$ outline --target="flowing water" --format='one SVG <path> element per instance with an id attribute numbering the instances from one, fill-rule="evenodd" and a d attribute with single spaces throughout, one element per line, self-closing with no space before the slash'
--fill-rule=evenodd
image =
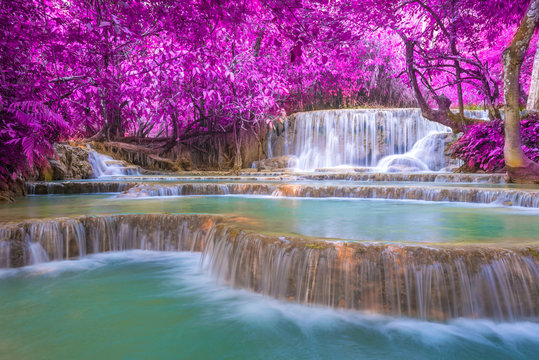
<path id="1" fill-rule="evenodd" d="M 0 218 L 7 220 L 16 220 L 38 218 L 49 218 L 84 215 L 159 213 L 208 214 L 221 214 L 234 217 L 245 227 L 260 232 L 271 232 L 304 235 L 325 238 L 374 241 L 436 243 L 450 242 L 517 243 L 539 242 L 539 231 L 538 210 L 448 203 L 435 204 L 430 202 L 348 199 L 284 198 L 246 196 L 194 196 L 118 199 L 116 195 L 55 195 L 30 197 L 0 208 Z"/>
<path id="2" fill-rule="evenodd" d="M 167 253 L 135 251 L 92 256 L 79 261 L 50 263 L 14 270 L 0 270 L 0 359 L 238 359 L 393 359 L 397 358 L 424 359 L 533 359 L 539 351 L 539 324 L 531 322 L 498 323 L 488 320 L 472 320 L 458 319 L 440 323 L 305 306 L 273 300 L 250 292 L 235 290 L 217 284 L 215 279 L 200 269 L 200 255 L 187 253 Z"/>
<path id="3" fill-rule="evenodd" d="M 283 132 L 284 144 L 279 155 L 273 148 L 276 135 L 270 132 L 268 143 L 268 157 L 283 155 L 293 155 L 296 159 L 289 165 L 297 171 L 311 171 L 319 169 L 346 167 L 366 167 L 386 171 L 438 171 L 445 167 L 444 152 L 446 142 L 444 140 L 451 131 L 448 127 L 429 121 L 422 116 L 419 109 L 356 109 L 352 110 L 329 110 L 298 113 L 292 125 L 287 124 Z M 467 116 L 486 119 L 487 113 L 483 111 L 467 111 Z M 291 135 L 287 127 L 294 127 Z"/>
<path id="4" fill-rule="evenodd" d="M 294 153 L 298 158 L 294 168 L 305 170 L 313 170 L 319 168 L 330 168 L 344 165 L 373 167 L 377 165 L 381 157 L 396 154 L 402 154 L 410 150 L 416 142 L 433 131 L 442 132 L 450 129 L 436 123 L 430 122 L 423 118 L 417 109 L 401 109 L 397 110 L 360 110 L 338 111 L 322 111 L 297 114 L 295 125 Z"/>
<path id="5" fill-rule="evenodd" d="M 435 172 L 447 166 L 443 154 L 449 129 L 424 120 L 417 109 L 323 111 L 299 114 L 294 124 L 285 123 L 283 144 L 269 148 L 274 155 L 295 154 L 297 170 L 311 171 L 318 168 L 369 167 L 362 172 L 270 173 L 260 177 L 248 172 L 240 176 L 143 176 L 133 167 L 92 151 L 90 158 L 96 180 L 28 184 L 28 192 L 34 195 L 0 207 L 0 359 L 104 358 L 261 359 L 393 359 L 397 357 L 420 359 L 535 359 L 539 350 L 539 187 L 503 184 L 503 175 L 475 175 Z M 482 112 L 474 112 L 467 116 L 484 117 Z"/>
<path id="6" fill-rule="evenodd" d="M 0 239 L 8 243 L 7 258 L 1 260 L 8 268 L 36 264 L 35 249 L 39 249 L 47 261 L 83 258 L 89 254 L 137 249 L 164 251 L 191 251 L 204 253 L 204 265 L 220 282 L 240 288 L 246 288 L 276 298 L 337 308 L 353 309 L 391 315 L 443 320 L 460 317 L 489 318 L 504 320 L 535 319 L 538 313 L 539 275 L 535 250 L 530 247 L 511 250 L 472 246 L 434 248 L 396 244 L 323 241 L 296 236 L 266 235 L 246 230 L 232 218 L 205 215 L 133 214 L 132 215 L 86 216 L 45 220 L 33 220 L 5 225 L 0 231 Z"/>
<path id="7" fill-rule="evenodd" d="M 95 151 L 91 151 L 88 156 L 88 159 L 92 167 L 94 178 L 104 178 L 116 176 L 135 175 L 140 175 L 140 174 L 137 168 L 132 166 L 127 166 L 124 162 L 116 160 L 109 156 L 99 153 Z"/>

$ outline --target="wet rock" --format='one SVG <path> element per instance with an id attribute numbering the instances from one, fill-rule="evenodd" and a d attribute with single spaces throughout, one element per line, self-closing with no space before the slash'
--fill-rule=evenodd
<path id="1" fill-rule="evenodd" d="M 120 197 L 203 195 L 218 195 L 235 194 L 258 195 L 271 195 L 277 197 L 310 197 L 325 198 L 330 197 L 376 199 L 439 201 L 479 203 L 484 204 L 494 203 L 502 205 L 510 203 L 515 206 L 539 208 L 539 191 L 530 189 L 484 188 L 444 186 L 377 185 L 353 186 L 348 185 L 338 186 L 295 184 L 227 183 L 221 184 L 207 183 L 187 184 L 158 184 L 152 185 L 140 184 L 121 194 Z"/>
<path id="2" fill-rule="evenodd" d="M 115 193 L 124 191 L 137 185 L 137 183 L 129 182 L 124 183 L 115 181 L 107 182 L 86 182 L 64 181 L 62 182 L 30 182 L 26 184 L 26 189 L 28 194 L 37 195 L 66 194 L 100 193 Z"/>
<path id="3" fill-rule="evenodd" d="M 88 160 L 89 149 L 86 148 L 85 144 L 73 145 L 61 143 L 62 144 L 54 144 L 55 154 L 53 158 L 49 159 L 46 165 L 37 170 L 37 180 L 51 181 L 52 180 L 85 179 L 91 178 L 93 174 L 91 165 Z"/>
<path id="4" fill-rule="evenodd" d="M 20 178 L 16 178 L 15 180 L 11 180 L 7 182 L 0 181 L 0 203 L 5 202 L 14 202 L 17 197 L 24 196 L 27 194 L 26 189 L 26 185 L 24 181 Z"/>
<path id="5" fill-rule="evenodd" d="M 280 169 L 285 169 L 289 167 L 290 162 L 293 158 L 293 156 L 287 155 L 283 156 L 281 156 L 268 159 L 267 159 L 260 161 L 260 168 L 264 170 L 268 170 L 273 171 Z M 252 167 L 254 168 L 258 168 L 258 161 L 254 161 Z"/>
<path id="6" fill-rule="evenodd" d="M 398 182 L 402 181 L 452 183 L 491 183 L 496 184 L 505 182 L 503 174 L 475 174 L 453 173 L 440 173 L 436 172 L 424 173 L 379 173 L 362 171 L 361 173 L 354 173 L 350 172 L 346 173 L 307 174 L 296 174 L 299 179 L 320 180 L 338 180 L 361 181 L 379 181 Z"/>
<path id="7" fill-rule="evenodd" d="M 52 175 L 54 180 L 62 180 L 66 179 L 68 171 L 66 165 L 60 161 L 56 160 L 52 159 L 54 160 L 49 160 L 49 163 L 51 167 L 52 171 Z"/>
<path id="8" fill-rule="evenodd" d="M 91 165 L 88 160 L 89 149 L 84 145 L 73 146 L 66 144 L 55 144 L 55 150 L 58 156 L 58 160 L 64 164 L 67 170 L 66 175 L 66 179 L 84 179 L 91 178 L 93 174 Z"/>

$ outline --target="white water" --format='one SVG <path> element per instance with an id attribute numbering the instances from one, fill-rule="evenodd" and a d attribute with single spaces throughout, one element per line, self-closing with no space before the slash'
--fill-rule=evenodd
<path id="1" fill-rule="evenodd" d="M 28 248 L 29 260 L 28 262 L 30 265 L 37 264 L 50 261 L 47 253 L 45 249 L 39 243 L 35 242 L 30 242 L 30 244 Z"/>
<path id="2" fill-rule="evenodd" d="M 441 323 L 296 304 L 277 300 L 254 293 L 217 284 L 213 278 L 200 269 L 201 254 L 129 251 L 93 255 L 82 260 L 47 263 L 18 269 L 0 270 L 0 279 L 3 291 L 4 349 L 12 349 L 11 358 L 60 358 L 69 351 L 84 359 L 96 358 L 95 342 L 109 352 L 121 346 L 120 357 L 138 358 L 143 354 L 158 354 L 167 359 L 169 354 L 187 354 L 186 358 L 218 358 L 251 359 L 303 358 L 328 359 L 482 359 L 533 359 L 539 349 L 539 324 L 531 321 L 497 322 L 486 319 L 456 319 Z M 66 299 L 65 294 L 78 293 L 81 297 L 77 302 Z M 148 284 L 157 284 L 150 295 L 146 291 Z M 26 342 L 23 347 L 17 339 L 40 339 Z M 129 338 L 133 329 L 139 330 L 134 340 Z M 26 314 L 23 322 L 17 313 Z M 213 349 L 206 351 L 210 340 Z M 112 326 L 102 326 L 105 320 Z M 141 313 L 150 315 L 140 319 Z M 101 354 L 106 357 L 106 351 L 100 350 Z"/>
<path id="3" fill-rule="evenodd" d="M 380 160 L 377 166 L 382 172 L 402 172 L 438 170 L 442 169 L 445 165 L 445 159 L 444 154 L 445 142 L 444 140 L 448 132 L 432 132 L 415 143 L 411 150 L 403 154 L 389 155 Z"/>
<path id="4" fill-rule="evenodd" d="M 93 172 L 95 178 L 99 178 L 115 176 L 140 175 L 139 171 L 133 168 L 127 167 L 125 165 L 109 156 L 98 153 L 95 151 L 91 151 L 89 154 L 88 159 L 92 168 Z"/>
<path id="5" fill-rule="evenodd" d="M 452 132 L 450 128 L 424 119 L 419 109 L 355 109 L 351 110 L 332 110 L 301 113 L 297 115 L 291 150 L 285 149 L 285 154 L 297 156 L 291 165 L 296 171 L 312 171 L 323 168 L 365 167 L 381 168 L 385 171 L 436 171 L 443 168 L 444 156 L 443 135 Z M 484 111 L 468 111 L 466 115 L 481 118 L 486 116 Z M 400 157 L 390 157 L 395 155 L 404 155 Z"/>

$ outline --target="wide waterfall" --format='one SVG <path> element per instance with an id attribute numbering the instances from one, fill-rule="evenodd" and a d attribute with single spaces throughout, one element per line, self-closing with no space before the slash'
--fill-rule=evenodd
<path id="1" fill-rule="evenodd" d="M 117 197 L 122 198 L 139 198 L 163 196 L 212 195 L 262 195 L 276 197 L 330 198 L 384 199 L 459 202 L 506 205 L 535 208 L 539 208 L 539 191 L 501 188 L 489 188 L 485 187 L 481 189 L 470 187 L 418 186 L 382 185 L 348 185 L 344 186 L 332 185 L 279 184 L 241 183 L 205 184 L 187 183 L 185 184 L 135 184 Z"/>
<path id="2" fill-rule="evenodd" d="M 78 258 L 93 253 L 134 249 L 169 251 L 194 251 L 203 253 L 203 265 L 223 283 L 255 291 L 276 298 L 304 303 L 425 319 L 444 319 L 461 317 L 506 319 L 511 320 L 536 318 L 539 313 L 539 275 L 538 260 L 529 249 L 497 249 L 470 246 L 466 248 L 445 247 L 435 248 L 386 244 L 367 244 L 359 242 L 327 242 L 306 238 L 257 234 L 243 230 L 223 217 L 202 215 L 137 214 L 36 220 L 6 224 L 0 228 L 0 267 L 18 267 L 42 261 Z"/>
<path id="3" fill-rule="evenodd" d="M 451 133 L 450 128 L 423 118 L 419 109 L 350 109 L 348 110 L 333 110 L 298 113 L 295 119 L 292 132 L 285 127 L 284 134 L 285 139 L 280 155 L 293 155 L 295 158 L 289 166 L 302 171 L 312 171 L 317 169 L 345 167 L 365 167 L 374 168 L 381 165 L 384 171 L 438 171 L 444 167 L 445 137 Z M 486 111 L 468 111 L 465 115 L 486 119 Z M 272 144 L 274 135 L 270 134 L 268 145 L 268 154 L 277 155 Z M 379 164 L 382 158 L 393 156 L 389 162 Z M 400 159 L 397 155 L 403 155 Z"/>

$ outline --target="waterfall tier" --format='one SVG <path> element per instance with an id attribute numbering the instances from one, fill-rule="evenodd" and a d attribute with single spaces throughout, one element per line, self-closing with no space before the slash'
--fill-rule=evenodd
<path id="1" fill-rule="evenodd" d="M 539 191 L 518 189 L 432 186 L 386 185 L 355 185 L 333 186 L 294 184 L 225 183 L 221 184 L 209 183 L 189 183 L 183 184 L 160 185 L 150 184 L 140 184 L 133 187 L 118 196 L 122 198 L 129 198 L 163 196 L 208 195 L 262 195 L 278 197 L 347 198 L 406 200 L 439 201 L 507 205 L 524 207 L 539 208 Z"/>
<path id="2" fill-rule="evenodd" d="M 268 138 L 268 157 L 283 155 L 292 155 L 296 158 L 288 165 L 299 171 L 313 171 L 317 169 L 355 167 L 380 168 L 384 171 L 438 171 L 445 167 L 444 149 L 451 136 L 451 129 L 447 127 L 424 118 L 419 109 L 350 109 L 346 110 L 329 110 L 298 113 L 292 123 L 283 125 L 283 144 L 279 146 L 275 144 L 277 136 L 271 131 Z M 486 111 L 473 111 L 466 114 L 473 117 L 486 118 Z"/>
<path id="3" fill-rule="evenodd" d="M 390 182 L 424 182 L 447 183 L 480 184 L 500 184 L 505 182 L 503 174 L 468 174 L 456 173 L 452 174 L 446 173 L 412 173 L 408 174 L 400 173 L 338 173 L 297 174 L 293 175 L 285 173 L 273 173 L 269 175 L 251 176 L 246 175 L 238 177 L 227 176 L 203 177 L 138 177 L 134 176 L 129 178 L 129 181 L 60 181 L 50 182 L 40 181 L 27 183 L 27 193 L 31 195 L 66 194 L 101 193 L 108 193 L 121 192 L 129 189 L 144 182 L 159 181 L 171 183 L 194 181 L 249 181 L 253 182 L 264 181 L 280 182 L 285 181 L 310 180 L 336 180 Z"/>
<path id="4" fill-rule="evenodd" d="M 0 267 L 16 267 L 43 261 L 76 258 L 92 253 L 133 249 L 168 251 L 202 251 L 204 266 L 222 282 L 236 287 L 250 289 L 265 295 L 296 302 L 426 319 L 443 319 L 461 317 L 507 319 L 536 319 L 539 311 L 539 260 L 536 254 L 539 249 L 501 249 L 477 247 L 464 248 L 404 246 L 342 242 L 323 242 L 306 238 L 269 236 L 247 232 L 217 216 L 193 215 L 138 215 L 88 216 L 3 224 L 0 230 Z"/>
<path id="5" fill-rule="evenodd" d="M 411 173 L 407 174 L 403 173 L 372 173 L 368 172 L 356 173 L 352 172 L 344 173 L 332 173 L 300 174 L 296 179 L 315 180 L 344 180 L 351 181 L 404 182 L 423 182 L 477 184 L 483 184 L 487 183 L 494 184 L 505 184 L 505 174 L 476 174 L 454 173 Z"/>
<path id="6" fill-rule="evenodd" d="M 104 193 L 112 193 L 125 191 L 137 184 L 133 182 L 123 182 L 111 181 L 107 182 L 101 181 L 98 182 L 94 181 L 63 181 L 61 182 L 39 182 L 27 183 L 27 193 L 30 195 L 66 194 Z"/>
<path id="7" fill-rule="evenodd" d="M 115 176 L 140 175 L 138 168 L 134 166 L 129 165 L 123 161 L 116 160 L 109 156 L 99 153 L 95 151 L 90 151 L 88 155 L 88 160 L 92 168 L 93 174 L 95 178 L 99 178 Z"/>
<path id="8" fill-rule="evenodd" d="M 373 110 L 361 109 L 359 110 L 337 110 L 300 113 L 296 116 L 295 125 L 293 154 L 297 156 L 296 169 L 311 171 L 320 168 L 332 168 L 340 166 L 355 166 L 376 167 L 382 157 L 409 152 L 419 140 L 432 133 L 450 132 L 450 128 L 424 119 L 418 109 L 407 109 Z M 440 156 L 443 160 L 443 149 Z"/>

